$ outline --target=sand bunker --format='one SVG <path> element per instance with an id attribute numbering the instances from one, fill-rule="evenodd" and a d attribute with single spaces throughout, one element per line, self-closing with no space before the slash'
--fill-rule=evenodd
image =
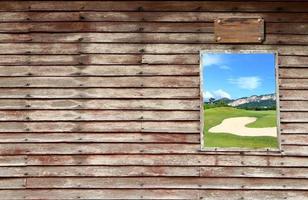
<path id="1" fill-rule="evenodd" d="M 225 119 L 218 125 L 209 129 L 209 132 L 216 133 L 229 133 L 241 136 L 269 136 L 276 137 L 277 135 L 277 131 L 276 127 L 264 128 L 249 128 L 244 126 L 246 125 L 255 121 L 256 121 L 257 118 L 253 117 L 235 117 L 233 118 L 229 118 Z"/>

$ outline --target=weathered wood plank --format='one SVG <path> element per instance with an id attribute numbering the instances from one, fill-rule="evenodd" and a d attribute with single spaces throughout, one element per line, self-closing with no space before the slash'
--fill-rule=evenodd
<path id="1" fill-rule="evenodd" d="M 121 55 L 99 54 L 94 54 L 92 55 L 0 55 L 0 65 L 73 65 L 94 64 L 141 64 L 141 55 Z"/>
<path id="2" fill-rule="evenodd" d="M 308 181 L 307 179 L 279 179 L 279 182 L 275 181 L 269 178 L 267 179 L 233 178 L 183 178 L 185 177 L 177 178 L 144 178 L 139 177 L 137 178 L 48 178 L 48 182 L 45 178 L 27 178 L 27 188 L 150 188 L 172 188 L 211 189 L 262 189 L 266 190 L 281 189 L 291 189 L 305 190 L 307 189 Z"/>
<path id="3" fill-rule="evenodd" d="M 24 143 L 22 144 L 1 144 L 0 149 L 0 153 L 4 155 L 27 154 L 140 154 L 138 153 L 145 154 L 174 153 L 192 153 L 197 152 L 200 147 L 199 144 L 146 144 L 145 143 L 141 144 L 113 143 L 97 143 L 85 144 L 81 145 L 77 143 L 58 143 L 57 145 L 48 143 L 33 144 L 29 143 Z"/>
<path id="4" fill-rule="evenodd" d="M 152 98 L 188 98 L 190 99 L 199 97 L 199 90 L 194 88 L 185 88 L 181 89 L 177 88 L 159 89 L 150 88 L 132 89 L 114 88 L 116 89 L 88 89 L 84 88 L 76 89 L 36 89 L 24 88 L 22 89 L 0 89 L 1 93 L 0 98 L 53 98 L 140 98 L 145 99 Z"/>
<path id="5" fill-rule="evenodd" d="M 279 94 L 282 97 L 279 99 L 284 100 L 307 100 L 308 96 L 308 92 L 307 94 L 306 90 L 288 90 L 280 89 Z"/>
<path id="6" fill-rule="evenodd" d="M 101 133 L 47 133 L 36 134 L 26 133 L 13 134 L 11 133 L 2 133 L 0 136 L 0 143 L 17 143 L 15 142 L 24 143 L 30 142 L 33 143 L 45 143 L 52 142 L 50 143 L 59 142 L 74 142 L 78 143 L 89 142 L 98 143 L 102 142 L 111 143 L 117 143 L 121 142 L 126 143 L 192 143 L 199 144 L 200 140 L 200 134 L 192 134 L 160 133 L 105 133 L 107 134 Z M 290 139 L 289 142 L 295 141 Z"/>
<path id="7" fill-rule="evenodd" d="M 279 71 L 279 77 L 284 78 L 291 78 L 294 80 L 281 80 L 282 83 L 280 84 L 284 84 L 283 83 L 282 81 L 287 82 L 287 81 L 291 82 L 291 81 L 295 82 L 295 83 L 299 81 L 304 83 L 305 82 L 304 78 L 308 78 L 308 67 L 307 69 L 303 63 L 302 67 L 294 68 L 280 68 Z M 297 85 L 300 87 L 300 84 Z"/>
<path id="8" fill-rule="evenodd" d="M 179 199 L 183 200 L 183 198 L 190 199 L 190 198 L 194 199 L 198 198 L 198 190 L 189 190 L 191 191 L 183 190 L 151 190 L 131 189 L 127 190 L 111 189 L 81 189 L 83 190 L 77 189 L 45 189 L 47 190 L 42 189 L 34 190 L 36 189 L 26 190 L 0 190 L 0 194 L 3 198 L 3 200 L 17 200 L 24 199 L 38 200 L 42 198 L 42 194 L 44 194 L 44 199 L 50 200 L 59 199 L 65 200 L 72 199 L 106 199 L 104 200 L 111 199 L 141 199 L 139 198 L 148 199 Z M 291 196 L 300 196 L 303 194 L 300 192 L 295 193 L 297 194 L 292 193 Z"/>
<path id="9" fill-rule="evenodd" d="M 290 56 L 280 56 L 279 61 L 282 66 L 286 66 L 299 67 L 307 67 L 308 57 L 308 56 L 300 56 L 296 57 Z"/>
<path id="10" fill-rule="evenodd" d="M 164 22 L 163 23 L 157 22 L 38 22 L 34 23 L 28 22 L 13 22 L 9 23 L 0 23 L 0 33 L 7 33 L 50 32 L 56 33 L 71 32 L 141 32 L 173 32 L 177 33 L 179 32 L 183 32 L 214 33 L 214 24 L 206 22 L 188 22 L 182 23 L 179 29 L 178 23 Z M 308 34 L 306 23 L 277 23 L 266 23 L 266 27 L 265 32 L 271 34 L 275 33 L 292 34 Z"/>
<path id="11" fill-rule="evenodd" d="M 307 13 L 278 13 L 253 13 L 255 14 L 247 13 L 241 13 L 203 12 L 144 12 L 117 12 L 119 11 L 107 12 L 102 11 L 100 12 L 73 12 L 63 12 L 59 11 L 53 12 L 37 12 L 33 11 L 31 12 L 2 12 L 0 20 L 2 22 L 27 22 L 31 21 L 35 22 L 46 21 L 44 22 L 71 21 L 116 21 L 141 21 L 170 22 L 212 22 L 215 18 L 234 17 L 251 17 L 253 15 L 264 18 L 268 22 L 308 22 L 308 17 Z"/>
<path id="12" fill-rule="evenodd" d="M 19 200 L 24 198 L 37 200 L 42 198 L 42 194 L 45 194 L 44 199 L 50 200 L 53 199 L 90 199 L 151 199 L 170 199 L 177 200 L 202 198 L 210 200 L 224 200 L 227 195 L 230 200 L 237 200 L 242 197 L 245 199 L 253 200 L 280 200 L 284 198 L 295 200 L 303 200 L 308 194 L 308 192 L 304 191 L 284 191 L 278 190 L 274 192 L 272 191 L 260 190 L 242 190 L 241 192 L 229 190 L 211 190 L 205 189 L 201 190 L 195 189 L 150 189 L 152 190 L 144 189 L 131 189 L 127 190 L 115 189 L 44 189 L 32 189 L 30 190 L 0 190 L 0 195 L 6 198 L 3 200 Z"/>
<path id="13" fill-rule="evenodd" d="M 105 111 L 107 110 L 73 111 L 75 110 L 70 111 L 64 110 L 66 111 L 45 111 L 47 110 L 39 111 L 15 111 L 0 111 L 0 121 L 140 121 L 182 121 L 199 120 L 199 111 L 136 111 L 125 111 L 121 110 L 115 111 L 116 110 Z"/>
<path id="14" fill-rule="evenodd" d="M 150 88 L 128 89 L 119 88 L 111 89 L 88 89 L 84 88 L 76 89 L 36 89 L 25 88 L 21 89 L 0 89 L 0 98 L 53 98 L 139 98 L 143 99 L 154 98 L 186 98 L 190 99 L 199 97 L 199 90 L 195 88 L 170 88 L 166 89 L 158 88 L 160 89 Z"/>
<path id="15" fill-rule="evenodd" d="M 197 167 L 155 166 L 40 166 L 33 167 L 0 167 L 0 177 L 73 177 L 91 177 L 89 176 L 98 177 L 154 177 L 196 177 L 200 176 L 203 177 L 244 177 L 267 178 L 307 178 L 307 168 L 285 168 L 279 167 L 279 168 L 245 167 Z"/>
<path id="16" fill-rule="evenodd" d="M 280 136 L 281 140 L 281 143 L 284 144 L 290 144 L 295 145 L 293 144 L 300 145 L 306 145 L 308 142 L 308 135 L 306 134 L 287 134 L 289 135 L 284 134 Z"/>
<path id="17" fill-rule="evenodd" d="M 282 100 L 284 101 L 280 101 L 280 111 L 308 111 L 308 101 L 302 100 L 288 101 Z"/>
<path id="18" fill-rule="evenodd" d="M 0 122 L 0 132 L 142 132 L 150 132 L 183 133 L 199 133 L 199 121 L 165 122 L 143 122 L 139 121 L 129 122 L 119 121 L 121 122 Z"/>
<path id="19" fill-rule="evenodd" d="M 54 100 L 50 100 L 18 99 L 11 99 L 7 100 L 3 99 L 0 99 L 0 109 L 8 110 L 11 109 L 27 110 L 38 109 L 44 110 L 46 109 L 50 109 L 81 110 L 85 109 L 108 110 L 118 109 L 127 110 L 190 110 L 199 110 L 200 106 L 199 99 L 194 100 L 158 99 L 137 99 L 139 100 L 132 99 L 128 99 L 124 100 L 118 99 L 111 100 L 105 99 L 97 99 L 93 100 L 81 99 L 72 99 Z"/>
<path id="20" fill-rule="evenodd" d="M 264 156 L 241 155 L 237 152 L 238 155 L 215 155 L 203 153 L 204 154 L 178 155 L 149 155 L 100 155 L 72 155 L 68 156 L 60 155 L 44 155 L 39 156 L 29 155 L 27 161 L 28 165 L 77 165 L 125 165 L 129 166 L 133 165 L 152 166 L 150 165 L 184 166 L 244 166 L 242 167 L 254 166 L 259 167 L 263 166 L 288 167 L 308 167 L 308 157 L 298 157 L 281 155 L 279 156 L 262 155 Z"/>
<path id="21" fill-rule="evenodd" d="M 97 2 L 93 1 L 88 2 L 84 1 L 76 1 L 70 2 L 62 1 L 56 4 L 51 2 L 39 1 L 29 1 L 25 2 L 21 1 L 15 4 L 9 1 L 3 1 L 1 4 L 1 11 L 52 11 L 69 11 L 67 10 L 76 11 L 234 11 L 234 10 L 238 11 L 253 12 L 258 11 L 267 12 L 271 11 L 300 12 L 307 12 L 308 5 L 306 1 L 299 4 L 296 2 L 263 2 L 260 4 L 257 2 L 229 2 L 226 4 L 222 1 L 214 1 L 216 2 L 206 1 L 202 2 L 198 1 L 184 1 L 180 2 L 166 1 L 158 3 L 154 1 L 133 1 L 129 2 L 125 1 L 117 1 L 117 3 L 110 1 Z"/>
<path id="22" fill-rule="evenodd" d="M 12 33 L 45 32 L 61 33 L 66 32 L 203 32 L 205 33 L 209 32 L 213 32 L 213 23 L 188 23 L 182 23 L 180 29 L 177 23 L 172 23 L 164 22 L 166 23 L 144 22 L 86 22 L 47 22 L 39 23 L 41 22 L 31 23 L 11 23 L 0 23 L 0 33 Z M 278 27 L 272 30 L 274 32 L 275 29 L 280 28 L 279 30 L 284 31 L 283 27 L 278 26 Z M 297 30 L 298 28 L 294 31 L 299 31 L 304 29 Z"/>
<path id="23" fill-rule="evenodd" d="M 162 33 L 156 34 L 150 33 L 146 33 L 140 38 L 140 34 L 132 33 L 100 33 L 101 37 L 97 39 L 105 43 L 0 43 L 0 54 L 28 54 L 32 55 L 37 54 L 76 54 L 85 53 L 98 54 L 100 53 L 105 54 L 109 53 L 116 54 L 138 54 L 142 53 L 159 54 L 171 54 L 178 53 L 182 54 L 187 53 L 191 54 L 194 53 L 199 54 L 200 49 L 215 50 L 219 49 L 224 50 L 228 49 L 231 50 L 243 50 L 245 49 L 250 50 L 252 46 L 246 45 L 223 45 L 217 46 L 213 44 L 203 44 L 203 41 L 206 37 L 202 34 L 196 34 L 192 33 L 184 34 L 174 34 Z M 285 45 L 281 46 L 277 45 L 254 45 L 254 50 L 274 50 L 278 51 L 280 55 L 307 55 L 308 51 L 305 46 Z M 125 46 L 120 43 L 127 43 Z M 160 44 L 162 43 L 169 43 L 167 44 Z M 137 42 L 138 44 L 132 42 Z"/>
<path id="24" fill-rule="evenodd" d="M 29 42 L 27 43 L 38 42 L 42 43 L 51 42 L 61 42 L 78 43 L 99 42 L 112 43 L 116 42 L 135 43 L 172 43 L 205 44 L 214 44 L 215 42 L 213 33 L 148 33 L 141 33 L 44 33 L 10 34 L 0 33 L 0 42 L 9 42 L 13 43 L 20 42 Z M 308 43 L 308 35 L 276 34 L 267 34 L 264 44 L 274 44 L 285 45 L 300 44 L 304 45 Z M 128 47 L 123 46 L 124 49 Z"/>
<path id="25" fill-rule="evenodd" d="M 199 87 L 199 76 L 170 76 L 162 77 L 156 76 L 152 77 L 146 76 L 148 77 L 45 77 L 4 77 L 0 78 L 0 87 L 29 87 L 33 88 L 40 87 L 48 88 L 71 87 L 94 87 L 107 88 L 114 87 L 118 88 L 129 87 L 185 87 Z"/>
<path id="26" fill-rule="evenodd" d="M 91 176 L 96 177 L 133 177 L 140 176 L 138 177 L 147 176 L 182 176 L 195 177 L 199 176 L 199 167 L 169 167 L 149 166 L 145 167 L 137 166 L 64 166 L 52 166 L 54 167 L 46 166 L 44 167 L 41 166 L 37 167 L 0 167 L 0 177 L 29 177 L 27 176 L 36 177 L 63 177 L 70 176 L 87 177 Z M 302 177 L 300 171 L 303 172 L 306 170 L 301 170 L 297 173 Z M 297 169 L 291 169 L 290 172 L 291 172 Z M 288 176 L 288 174 L 285 175 Z"/>
<path id="27" fill-rule="evenodd" d="M 307 133 L 308 131 L 308 123 L 304 122 L 306 123 L 295 122 L 293 123 L 285 123 L 281 124 L 281 128 L 283 133 Z"/>
<path id="28" fill-rule="evenodd" d="M 0 159 L 0 166 L 25 166 L 27 161 L 27 156 L 18 155 L 16 156 L 2 156 L 1 154 Z"/>
<path id="29" fill-rule="evenodd" d="M 85 144 L 81 145 L 78 143 L 58 143 L 56 145 L 49 143 L 42 143 L 38 144 L 28 143 L 24 143 L 22 144 L 2 144 L 0 148 L 0 153 L 4 155 L 12 155 L 19 154 L 23 155 L 32 154 L 94 154 L 171 154 L 191 154 L 198 153 L 200 146 L 199 144 L 180 144 L 172 143 L 166 144 L 162 143 L 158 144 L 146 143 L 131 144 L 123 143 L 97 143 Z M 284 152 L 288 155 L 308 156 L 307 155 L 308 146 L 288 145 L 284 145 Z"/>
<path id="30" fill-rule="evenodd" d="M 22 178 L 0 178 L 0 189 L 18 189 L 25 188 L 26 186 L 26 179 Z"/>
<path id="31" fill-rule="evenodd" d="M 280 88 L 283 89 L 308 89 L 308 79 L 297 79 L 291 78 L 293 79 L 283 79 L 279 80 Z M 294 76 L 297 76 L 293 74 L 291 74 Z M 298 71 L 303 71 L 304 70 L 300 70 Z M 305 76 L 305 74 L 301 75 L 304 76 Z M 298 72 L 296 73 L 299 74 Z"/>
<path id="32" fill-rule="evenodd" d="M 118 99 L 113 100 L 103 99 L 90 100 L 80 99 L 74 99 L 52 100 L 23 100 L 21 99 L 17 100 L 13 99 L 7 100 L 2 99 L 0 102 L 0 109 L 6 109 L 4 110 L 15 109 L 25 110 L 40 109 L 57 109 L 74 110 L 93 109 L 104 110 L 116 109 L 133 110 L 137 109 L 148 110 L 199 110 L 199 100 L 170 100 L 156 99 L 158 100 L 142 99 L 137 100 L 131 99 L 124 100 Z"/>
<path id="33" fill-rule="evenodd" d="M 283 111 L 285 112 L 280 112 L 281 123 L 282 122 L 308 122 L 308 112 L 291 112 Z"/>
<path id="34" fill-rule="evenodd" d="M 0 54 L 5 54 L 3 55 L 12 54 L 79 54 L 80 52 L 80 48 L 78 44 L 77 43 L 71 44 L 56 44 L 58 43 L 53 44 L 47 43 L 49 44 L 35 43 L 4 43 L 0 44 Z"/>
<path id="35" fill-rule="evenodd" d="M 283 168 L 281 167 L 277 168 L 247 167 L 200 167 L 200 176 L 203 177 L 257 177 L 255 178 L 263 177 L 274 178 L 272 177 L 281 178 L 288 178 L 286 177 L 295 178 L 307 178 L 307 168 Z"/>
<path id="36" fill-rule="evenodd" d="M 78 76 L 145 76 L 172 75 L 199 75 L 199 65 L 136 65 L 107 65 L 105 66 L 89 65 L 69 66 L 64 66 L 0 66 L 0 76 L 54 76 L 58 77 L 69 76 L 73 77 Z"/>

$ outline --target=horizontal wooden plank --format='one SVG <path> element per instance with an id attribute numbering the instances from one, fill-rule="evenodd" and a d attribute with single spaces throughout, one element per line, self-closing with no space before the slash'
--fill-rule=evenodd
<path id="1" fill-rule="evenodd" d="M 105 88 L 114 87 L 118 88 L 129 87 L 188 87 L 199 87 L 199 76 L 167 76 L 163 77 L 155 76 L 153 77 L 43 77 L 17 77 L 19 78 L 11 77 L 4 77 L 0 78 L 0 87 L 29 87 L 33 88 L 40 87 L 48 88 L 71 87 L 96 87 Z"/>
<path id="2" fill-rule="evenodd" d="M 33 23 L 0 23 L 0 33 L 11 33 L 44 32 L 52 32 L 56 33 L 71 32 L 202 32 L 206 33 L 209 32 L 213 32 L 213 23 L 188 23 L 182 23 L 180 29 L 177 23 L 170 23 L 138 22 L 74 22 L 41 22 Z M 271 29 L 274 33 L 276 29 L 280 28 L 280 31 L 290 30 L 289 28 L 282 25 Z M 302 29 L 296 28 L 295 31 L 304 31 L 304 26 Z"/>
<path id="3" fill-rule="evenodd" d="M 94 55 L 95 54 L 91 55 L 36 55 L 0 55 L 0 65 L 73 65 L 94 64 L 141 64 L 141 55 L 120 55 L 100 54 Z"/>
<path id="4" fill-rule="evenodd" d="M 29 167 L 0 167 L 0 177 L 73 177 L 145 177 L 197 177 L 239 177 L 270 178 L 307 178 L 307 168 L 281 168 L 283 167 L 276 168 L 242 167 L 194 167 L 148 166 L 41 166 L 33 167 L 27 166 Z"/>
<path id="5" fill-rule="evenodd" d="M 209 189 L 262 189 L 266 190 L 281 189 L 291 189 L 303 190 L 307 189 L 307 179 L 279 179 L 279 182 L 275 181 L 275 179 L 267 179 L 233 178 L 183 178 L 185 177 L 177 178 L 143 178 L 140 177 L 136 178 L 47 178 L 27 178 L 27 188 L 158 188 L 174 188 Z"/>
<path id="6" fill-rule="evenodd" d="M 201 145 L 197 144 L 145 144 L 109 143 L 92 143 L 90 144 L 86 143 L 81 145 L 77 143 L 60 143 L 56 144 L 44 143 L 36 144 L 26 143 L 21 144 L 1 144 L 0 149 L 0 154 L 6 155 L 25 154 L 139 154 L 137 153 L 146 154 L 173 153 L 192 153 L 197 152 Z"/>
<path id="7" fill-rule="evenodd" d="M 86 99 L 73 99 L 53 100 L 49 100 L 45 99 L 41 100 L 29 99 L 0 99 L 0 109 L 7 110 L 13 109 L 26 110 L 39 109 L 43 110 L 48 109 L 52 110 L 56 109 L 75 110 L 93 109 L 100 110 L 111 110 L 115 109 L 126 110 L 197 110 L 197 112 L 200 108 L 200 104 L 199 99 L 193 100 L 187 100 L 165 99 L 137 99 L 139 100 L 132 99 L 128 99 L 124 100 L 120 99 L 115 99 L 111 100 L 107 99 L 96 99 L 92 100 Z"/>
<path id="8" fill-rule="evenodd" d="M 199 176 L 199 167 L 169 167 L 149 166 L 145 167 L 137 166 L 64 166 L 66 167 L 58 166 L 49 166 L 43 167 L 0 167 L 0 177 L 57 177 L 76 176 L 80 177 L 84 176 L 87 177 L 91 176 L 96 177 L 133 177 L 140 176 L 138 177 L 147 176 L 184 176 L 195 177 Z M 299 171 L 303 172 L 306 170 L 301 170 Z"/>
<path id="9" fill-rule="evenodd" d="M 0 190 L 0 195 L 4 197 L 4 200 L 18 200 L 23 198 L 36 200 L 41 199 L 43 193 L 45 194 L 44 198 L 48 200 L 55 199 L 92 199 L 149 199 L 170 199 L 174 200 L 193 199 L 201 198 L 211 200 L 224 200 L 227 195 L 230 200 L 237 200 L 239 196 L 250 200 L 252 196 L 256 200 L 279 200 L 285 198 L 295 200 L 302 200 L 308 195 L 308 191 L 285 191 L 281 190 L 273 191 L 268 191 L 264 190 L 261 192 L 258 190 L 241 190 L 240 196 L 238 190 L 209 190 L 205 189 L 201 190 L 195 189 L 154 189 L 150 190 L 146 189 L 130 189 L 128 190 L 114 189 L 43 189 L 33 189 L 29 190 Z"/>
<path id="10" fill-rule="evenodd" d="M 307 90 L 288 90 L 280 89 L 279 94 L 281 96 L 280 99 L 283 100 L 307 100 L 308 96 L 307 92 L 304 92 Z"/>
<path id="11" fill-rule="evenodd" d="M 108 111 L 104 110 L 76 111 L 66 111 L 68 110 L 60 111 L 45 111 L 47 110 L 39 111 L 15 111 L 0 111 L 0 121 L 140 121 L 182 121 L 199 120 L 200 115 L 199 111 L 141 111 L 126 111 L 120 110 L 116 111 L 112 110 Z"/>
<path id="12" fill-rule="evenodd" d="M 134 165 L 150 166 L 154 165 L 171 166 L 241 166 L 246 167 L 251 166 L 262 167 L 260 166 L 291 167 L 308 167 L 308 157 L 298 157 L 281 155 L 277 156 L 263 155 L 256 156 L 248 155 L 239 155 L 239 151 L 234 153 L 238 153 L 238 155 L 215 155 L 203 153 L 204 154 L 193 154 L 189 155 L 185 154 L 159 155 L 110 155 L 45 155 L 38 156 L 34 155 L 28 155 L 27 165 L 31 166 L 36 165 L 79 165 L 77 166 L 86 165 L 125 165 L 129 166 Z"/>
<path id="13" fill-rule="evenodd" d="M 293 79 L 283 79 L 279 80 L 279 84 L 281 89 L 308 89 L 308 79 L 297 79 L 291 78 Z"/>
<path id="14" fill-rule="evenodd" d="M 51 2 L 40 1 L 36 1 L 18 2 L 18 4 L 14 4 L 9 1 L 3 1 L 1 4 L 1 11 L 30 11 L 65 11 L 69 10 L 74 11 L 144 11 L 234 11 L 234 10 L 238 11 L 253 12 L 258 11 L 267 12 L 271 11 L 300 12 L 307 12 L 308 5 L 306 1 L 299 4 L 296 2 L 263 2 L 260 4 L 257 2 L 239 2 L 233 1 L 226 4 L 222 1 L 210 2 L 212 1 L 206 1 L 202 2 L 198 1 L 181 1 L 183 2 L 165 1 L 160 3 L 148 1 L 134 1 L 130 2 L 124 1 L 117 1 L 116 3 L 111 1 L 96 2 L 94 1 L 87 2 L 83 1 L 78 1 L 68 2 L 62 1 L 56 4 Z"/>
<path id="15" fill-rule="evenodd" d="M 284 134 L 280 136 L 281 140 L 281 142 L 284 146 L 284 144 L 299 145 L 306 145 L 308 142 L 308 135 L 306 134 Z"/>
<path id="16" fill-rule="evenodd" d="M 43 76 L 56 76 L 58 77 L 69 76 L 73 77 L 78 76 L 144 76 L 171 75 L 199 75 L 199 65 L 107 65 L 105 66 L 89 65 L 69 66 L 64 66 L 0 66 L 0 76 Z"/>
<path id="17" fill-rule="evenodd" d="M 307 133 L 308 131 L 308 123 L 304 122 L 306 123 L 295 122 L 293 123 L 283 123 L 281 126 L 282 132 L 285 133 Z"/>
<path id="18" fill-rule="evenodd" d="M 4 155 L 27 154 L 191 154 L 198 153 L 200 146 L 199 144 L 175 144 L 177 143 L 170 144 L 158 143 L 160 144 L 148 143 L 137 143 L 139 144 L 131 143 L 130 144 L 124 143 L 92 143 L 90 144 L 86 143 L 81 145 L 78 143 L 57 143 L 56 145 L 51 143 L 42 143 L 38 144 L 30 143 L 7 144 L 2 143 L 0 147 L 0 153 Z M 282 150 L 288 155 L 308 156 L 307 155 L 308 146 L 284 145 Z M 98 129 L 100 127 L 94 127 Z M 189 130 L 192 132 L 195 130 Z M 96 131 L 99 132 L 100 130 Z"/>
<path id="19" fill-rule="evenodd" d="M 23 88 L 21 89 L 0 89 L 0 99 L 7 98 L 61 98 L 139 98 L 143 99 L 156 98 L 188 98 L 190 99 L 195 98 L 199 98 L 199 89 L 197 88 L 150 88 L 128 89 L 124 88 L 104 89 L 100 88 L 90 89 L 83 88 L 75 89 L 39 89 Z"/>
<path id="20" fill-rule="evenodd" d="M 0 155 L 0 166 L 25 166 L 27 161 L 27 156 L 18 155 L 14 156 L 4 156 Z"/>
<path id="21" fill-rule="evenodd" d="M 81 145 L 77 143 L 65 144 L 58 143 L 57 145 L 47 143 L 45 144 L 20 144 L 12 146 L 13 145 L 5 144 L 1 145 L 1 149 L 0 150 L 1 154 L 5 155 L 26 154 L 135 154 L 139 153 L 144 154 L 166 154 L 170 153 L 177 154 L 190 154 L 197 153 L 199 148 L 198 144 L 139 144 L 123 144 L 119 143 L 115 144 L 101 144 L 97 143 L 89 145 L 85 144 L 80 147 Z M 307 156 L 307 146 L 288 146 L 284 145 L 284 152 L 288 155 Z"/>
<path id="22" fill-rule="evenodd" d="M 284 85 L 289 85 L 294 87 L 295 83 L 299 87 L 301 87 L 301 84 L 297 84 L 299 82 L 301 82 L 304 86 L 306 80 L 303 78 L 308 78 L 308 68 L 304 67 L 306 65 L 302 64 L 303 67 L 293 68 L 280 68 L 279 71 L 279 77 L 284 78 L 293 78 L 289 80 L 281 80 L 282 87 Z M 291 85 L 286 83 L 288 83 L 289 82 L 295 82 Z"/>
<path id="23" fill-rule="evenodd" d="M 279 59 L 280 64 L 283 66 L 301 67 L 307 67 L 308 56 L 301 56 L 297 57 L 289 56 L 280 56 Z"/>
<path id="24" fill-rule="evenodd" d="M 282 122 L 308 122 L 308 113 L 306 112 L 291 112 L 283 111 L 285 112 L 280 112 L 281 123 Z"/>
<path id="25" fill-rule="evenodd" d="M 0 178 L 0 189 L 18 189 L 25 188 L 26 186 L 26 179 L 22 178 Z"/>
<path id="26" fill-rule="evenodd" d="M 141 21 L 170 22 L 213 22 L 213 20 L 217 18 L 234 17 L 252 17 L 252 15 L 264 18 L 268 22 L 308 22 L 308 17 L 307 13 L 278 13 L 261 13 L 263 12 L 253 14 L 249 13 L 243 13 L 203 12 L 173 12 L 158 12 L 160 11 L 152 12 L 117 12 L 119 11 L 106 12 L 102 11 L 98 12 L 89 12 L 85 11 L 75 12 L 63 12 L 59 11 L 53 12 L 37 12 L 34 11 L 30 12 L 2 12 L 0 20 L 2 22 L 39 22 L 43 21 L 47 22 L 64 21 L 116 21 Z"/>
<path id="27" fill-rule="evenodd" d="M 199 101 L 197 100 L 143 100 L 144 99 L 136 100 L 132 99 L 128 100 L 108 100 L 102 99 L 92 100 L 68 99 L 63 100 L 0 100 L 0 108 L 5 110 L 10 109 L 24 109 L 28 110 L 37 109 L 64 109 L 68 110 L 99 109 L 104 109 L 106 110 L 115 109 L 136 110 L 134 109 L 151 110 L 199 110 Z"/>
<path id="28" fill-rule="evenodd" d="M 277 168 L 245 167 L 200 167 L 200 176 L 203 177 L 256 177 L 256 178 L 260 177 L 264 177 L 273 178 L 273 177 L 280 178 L 284 178 L 288 177 L 293 178 L 307 178 L 307 168 L 280 168 L 282 167 Z"/>
<path id="29" fill-rule="evenodd" d="M 42 43 L 51 42 L 56 43 L 54 42 L 85 43 L 93 42 L 116 43 L 122 42 L 127 43 L 182 43 L 193 44 L 191 43 L 200 44 L 214 44 L 215 42 L 213 33 L 154 33 L 141 33 L 26 33 L 12 34 L 0 33 L 0 42 L 12 42 L 10 43 L 23 42 L 30 43 L 34 42 L 38 42 Z M 280 34 L 267 34 L 264 44 L 278 44 L 283 45 L 300 44 L 304 45 L 308 43 L 308 35 Z M 48 49 L 44 49 L 45 52 L 50 52 L 55 51 L 56 45 L 53 45 L 53 49 L 49 50 Z M 89 51 L 88 48 L 83 48 L 84 51 Z M 125 46 L 121 46 L 125 49 L 124 50 L 128 48 Z M 113 51 L 110 48 L 109 51 L 105 51 L 107 52 Z M 119 48 L 114 50 L 120 51 Z M 36 49 L 37 53 L 40 49 Z M 71 49 L 72 52 L 74 49 Z M 22 49 L 19 51 L 23 51 Z"/>
<path id="30" fill-rule="evenodd" d="M 0 122 L 0 132 L 142 132 L 160 132 L 173 133 L 199 133 L 199 121 L 195 121 L 167 122 L 144 122 L 140 121 L 128 122 L 120 121 L 118 122 Z"/>
<path id="31" fill-rule="evenodd" d="M 281 101 L 280 102 L 280 111 L 308 111 L 308 101 L 302 100 L 296 100 L 292 101 L 285 100 Z"/>
<path id="32" fill-rule="evenodd" d="M 139 33 L 146 32 L 171 32 L 177 33 L 181 32 L 185 32 L 214 33 L 214 28 L 213 23 L 203 22 L 188 22 L 182 23 L 179 29 L 178 23 L 174 23 L 166 22 L 162 23 L 158 22 L 35 22 L 37 23 L 25 22 L 21 23 L 15 22 L 10 23 L 0 23 L 0 33 L 7 33 L 50 32 L 56 33 L 71 32 L 141 32 Z M 298 23 L 265 23 L 265 33 L 269 33 L 271 34 L 275 33 L 292 34 L 306 34 L 308 33 L 306 24 L 297 22 Z"/>
<path id="33" fill-rule="evenodd" d="M 308 152 L 308 146 L 304 145 L 288 145 L 284 144 L 283 146 L 283 150 L 286 154 L 291 155 L 297 155 L 301 156 L 301 155 L 305 156 L 307 155 L 306 152 Z"/>
<path id="34" fill-rule="evenodd" d="M 25 143 L 29 142 L 34 143 L 45 143 L 52 142 L 50 143 L 61 142 L 72 142 L 81 143 L 80 146 L 84 142 L 92 142 L 97 143 L 101 142 L 112 143 L 156 143 L 191 143 L 200 144 L 200 134 L 194 134 L 160 133 L 105 133 L 107 134 L 99 133 L 45 133 L 38 134 L 24 133 L 15 134 L 9 133 L 2 133 L 0 136 L 0 143 Z M 289 138 L 287 142 L 297 141 L 297 140 Z"/>
<path id="35" fill-rule="evenodd" d="M 103 43 L 29 43 L 0 43 L 0 54 L 28 54 L 32 55 L 37 54 L 78 54 L 83 53 L 100 54 L 138 54 L 142 53 L 157 54 L 171 54 L 178 53 L 182 54 L 186 53 L 193 54 L 191 53 L 199 54 L 200 49 L 215 50 L 221 49 L 222 50 L 251 50 L 251 46 L 247 45 L 222 45 L 218 46 L 214 44 L 203 44 L 207 41 L 201 41 L 206 38 L 201 34 L 187 33 L 189 34 L 175 34 L 161 33 L 157 34 L 149 33 L 145 33 L 141 38 L 139 34 L 131 33 L 100 33 L 101 38 L 96 39 Z M 305 46 L 285 45 L 280 46 L 278 45 L 254 45 L 254 50 L 269 50 L 278 51 L 280 55 L 307 55 L 308 51 Z M 127 43 L 124 45 L 120 43 Z M 169 43 L 167 44 L 161 44 L 163 43 Z"/>

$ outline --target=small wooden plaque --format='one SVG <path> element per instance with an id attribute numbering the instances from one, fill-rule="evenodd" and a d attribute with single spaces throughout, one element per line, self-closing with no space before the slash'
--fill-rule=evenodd
<path id="1" fill-rule="evenodd" d="M 215 39 L 217 43 L 262 43 L 264 39 L 264 19 L 260 18 L 219 18 L 215 20 L 214 25 Z"/>

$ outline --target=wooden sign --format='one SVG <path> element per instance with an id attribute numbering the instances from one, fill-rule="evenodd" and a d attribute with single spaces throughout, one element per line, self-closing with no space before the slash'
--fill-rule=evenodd
<path id="1" fill-rule="evenodd" d="M 219 18 L 215 20 L 214 25 L 215 39 L 217 43 L 262 43 L 264 39 L 264 20 L 261 18 Z"/>

